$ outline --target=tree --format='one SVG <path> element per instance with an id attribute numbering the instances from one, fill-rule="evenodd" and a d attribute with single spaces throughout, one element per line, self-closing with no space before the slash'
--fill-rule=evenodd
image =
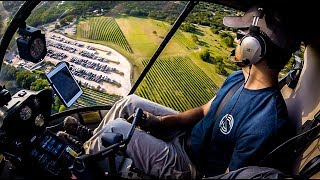
<path id="1" fill-rule="evenodd" d="M 223 57 L 219 56 L 216 56 L 215 58 L 215 62 L 218 64 L 219 63 L 225 64 L 223 62 Z"/>
<path id="2" fill-rule="evenodd" d="M 54 101 L 52 107 L 53 105 L 52 109 L 56 112 L 59 112 L 60 106 L 60 101 L 58 97 L 56 97 L 58 96 L 54 97 Z"/>
<path id="3" fill-rule="evenodd" d="M 226 70 L 224 69 L 225 67 L 224 63 L 219 63 L 221 62 L 217 63 L 215 70 L 216 70 L 216 74 L 217 72 L 218 74 L 227 76 L 228 74 Z"/>
<path id="4" fill-rule="evenodd" d="M 59 111 L 57 112 L 61 112 L 65 110 L 67 108 L 63 105 L 60 105 Z"/>
<path id="5" fill-rule="evenodd" d="M 194 42 L 198 44 L 199 40 L 197 36 L 193 34 L 192 33 L 191 37 Z"/>
<path id="6" fill-rule="evenodd" d="M 210 62 L 210 56 L 211 58 L 209 50 L 207 49 L 205 50 L 201 53 L 200 52 L 200 57 L 203 61 L 208 62 Z"/>
<path id="7" fill-rule="evenodd" d="M 218 31 L 215 26 L 213 26 L 209 29 L 211 30 L 213 34 L 218 34 Z"/>
<path id="8" fill-rule="evenodd" d="M 292 69 L 295 63 L 295 56 L 291 56 L 290 60 L 288 62 L 285 66 L 284 69 L 286 69 L 288 71 Z"/>
<path id="9" fill-rule="evenodd" d="M 56 24 L 55 27 L 55 29 L 59 29 L 60 27 L 60 25 Z"/>
<path id="10" fill-rule="evenodd" d="M 189 32 L 195 32 L 196 31 L 196 27 L 191 23 L 187 22 L 186 23 L 182 23 L 181 25 L 181 29 L 184 31 Z"/>
<path id="11" fill-rule="evenodd" d="M 219 36 L 222 38 L 229 36 L 228 35 L 226 32 L 222 31 L 220 33 L 219 31 Z"/>
<path id="12" fill-rule="evenodd" d="M 298 52 L 298 56 L 302 59 L 303 59 L 304 53 L 303 52 L 299 50 Z"/>
<path id="13" fill-rule="evenodd" d="M 225 42 L 228 47 L 234 47 L 234 41 L 232 37 L 230 36 L 226 36 L 228 37 L 223 38 L 223 42 Z"/>
<path id="14" fill-rule="evenodd" d="M 50 87 L 50 84 L 44 79 L 37 79 L 37 80 L 31 83 L 30 90 L 38 91 L 44 89 L 46 89 Z"/>
<path id="15" fill-rule="evenodd" d="M 59 21 L 59 22 L 62 27 L 68 25 L 68 21 L 64 18 Z M 56 29 L 58 29 L 57 27 Z"/>
<path id="16" fill-rule="evenodd" d="M 19 71 L 18 73 L 17 71 L 16 79 L 18 86 L 19 86 L 26 89 L 30 89 L 31 83 L 32 83 L 37 79 L 35 75 L 33 73 L 26 71 Z"/>

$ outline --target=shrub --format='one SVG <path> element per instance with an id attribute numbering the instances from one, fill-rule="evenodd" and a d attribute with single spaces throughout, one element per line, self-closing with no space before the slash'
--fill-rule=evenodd
<path id="1" fill-rule="evenodd" d="M 209 50 L 207 49 L 205 50 L 201 53 L 200 52 L 200 57 L 203 61 L 208 62 L 210 62 L 210 56 L 211 58 Z"/>
<path id="2" fill-rule="evenodd" d="M 225 66 L 224 64 L 219 62 L 219 64 L 218 62 L 215 69 L 216 73 L 217 73 L 221 75 L 223 75 L 227 76 L 228 74 L 226 70 L 225 69 L 224 70 Z"/>

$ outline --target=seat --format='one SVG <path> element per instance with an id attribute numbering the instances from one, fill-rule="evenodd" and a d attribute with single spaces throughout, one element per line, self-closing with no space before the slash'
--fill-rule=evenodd
<path id="1" fill-rule="evenodd" d="M 313 43 L 308 45 L 305 50 L 304 55 L 304 64 L 297 86 L 293 89 L 289 88 L 286 84 L 281 91 L 286 103 L 290 120 L 296 125 L 297 129 L 301 128 L 303 124 L 307 122 L 307 120 L 311 120 L 320 109 L 320 86 L 319 82 L 320 64 L 320 51 L 317 44 Z M 316 140 L 311 143 L 307 149 L 295 163 L 295 167 L 293 171 L 294 174 L 298 175 L 300 170 L 304 167 L 306 163 L 311 161 L 312 159 L 320 154 L 318 147 L 320 141 Z M 316 173 L 312 178 L 320 178 L 320 173 Z"/>

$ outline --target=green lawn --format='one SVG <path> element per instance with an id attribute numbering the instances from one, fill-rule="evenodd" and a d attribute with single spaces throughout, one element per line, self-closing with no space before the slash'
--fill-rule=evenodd
<path id="1" fill-rule="evenodd" d="M 168 32 L 171 26 L 168 24 L 157 20 L 141 18 L 131 17 L 124 17 L 116 18 L 116 21 L 119 25 L 129 44 L 133 50 L 135 57 L 140 58 L 150 58 L 156 50 Z M 187 49 L 177 40 L 174 37 L 162 53 L 162 56 L 170 56 L 180 54 L 188 53 Z"/>

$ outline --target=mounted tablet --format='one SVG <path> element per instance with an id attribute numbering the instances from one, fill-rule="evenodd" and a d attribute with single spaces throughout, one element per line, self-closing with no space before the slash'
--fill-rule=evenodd
<path id="1" fill-rule="evenodd" d="M 47 78 L 51 86 L 55 91 L 64 104 L 65 106 L 70 107 L 80 96 L 83 92 L 74 77 L 70 71 L 66 62 L 62 62 L 55 66 L 57 67 L 47 74 Z"/>

